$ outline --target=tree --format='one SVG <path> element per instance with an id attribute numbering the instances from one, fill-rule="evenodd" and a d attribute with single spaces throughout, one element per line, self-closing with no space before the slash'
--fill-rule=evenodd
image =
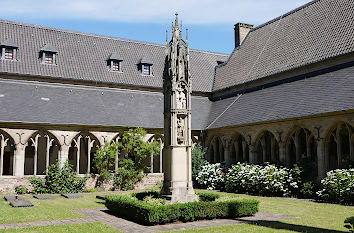
<path id="1" fill-rule="evenodd" d="M 207 162 L 205 158 L 206 148 L 203 148 L 198 142 L 192 149 L 192 177 L 194 181 L 195 179 L 195 178 L 201 170 L 202 166 Z"/>
<path id="2" fill-rule="evenodd" d="M 111 172 L 114 167 L 115 163 L 115 159 L 118 152 L 118 155 L 121 149 L 122 149 L 122 145 L 119 143 L 108 142 L 101 148 L 97 149 L 95 155 L 93 159 L 93 165 L 99 175 L 97 186 L 101 185 L 104 181 L 110 179 L 112 176 Z"/>
<path id="3" fill-rule="evenodd" d="M 120 144 L 121 146 L 120 154 L 119 167 L 114 178 L 114 188 L 125 190 L 132 189 L 134 184 L 138 181 L 143 177 L 143 172 L 146 167 L 144 162 L 148 156 L 153 156 L 158 155 L 160 151 L 160 144 L 156 141 L 150 143 L 143 140 L 146 133 L 143 129 L 139 128 L 134 128 L 124 132 L 122 136 Z"/>

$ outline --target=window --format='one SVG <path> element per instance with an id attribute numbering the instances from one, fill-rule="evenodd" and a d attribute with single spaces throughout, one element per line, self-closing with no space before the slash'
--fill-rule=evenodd
<path id="1" fill-rule="evenodd" d="M 120 62 L 118 61 L 112 61 L 112 65 L 111 70 L 117 72 L 121 71 L 120 70 Z"/>
<path id="2" fill-rule="evenodd" d="M 143 65 L 143 75 L 151 75 L 151 66 L 149 65 Z"/>
<path id="3" fill-rule="evenodd" d="M 53 64 L 54 62 L 54 54 L 52 53 L 45 53 L 43 54 L 44 58 L 44 63 L 47 64 Z"/>
<path id="4" fill-rule="evenodd" d="M 5 48 L 5 52 L 4 57 L 5 60 L 14 60 L 14 49 L 12 48 Z"/>
<path id="5" fill-rule="evenodd" d="M 1 60 L 14 61 L 16 61 L 16 54 L 18 46 L 16 44 L 13 40 L 9 38 L 1 43 L 0 46 Z"/>
<path id="6" fill-rule="evenodd" d="M 56 63 L 56 59 L 58 51 L 51 45 L 49 44 L 45 44 L 40 50 L 41 64 L 55 65 Z"/>

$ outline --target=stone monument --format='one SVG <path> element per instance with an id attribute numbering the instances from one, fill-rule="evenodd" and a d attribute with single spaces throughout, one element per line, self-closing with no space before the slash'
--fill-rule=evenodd
<path id="1" fill-rule="evenodd" d="M 163 153 L 164 175 L 164 182 L 161 192 L 161 196 L 173 202 L 178 202 L 182 203 L 198 200 L 193 188 L 192 179 L 191 149 L 192 145 L 191 134 L 191 79 L 189 58 L 188 33 L 186 29 L 186 40 L 182 40 L 182 33 L 178 23 L 178 15 L 176 12 L 176 17 L 174 25 L 172 25 L 172 39 L 169 43 L 166 31 L 166 56 L 163 82 L 164 100 L 164 144 Z"/>

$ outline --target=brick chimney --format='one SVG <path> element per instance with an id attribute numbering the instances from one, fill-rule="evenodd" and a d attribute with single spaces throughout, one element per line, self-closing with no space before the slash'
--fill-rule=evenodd
<path id="1" fill-rule="evenodd" d="M 239 22 L 240 23 L 238 23 L 234 25 L 235 39 L 235 48 L 239 47 L 242 43 L 248 33 L 253 27 L 253 25 Z"/>

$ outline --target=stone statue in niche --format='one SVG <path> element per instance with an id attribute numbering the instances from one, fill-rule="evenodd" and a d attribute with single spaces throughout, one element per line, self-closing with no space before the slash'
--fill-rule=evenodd
<path id="1" fill-rule="evenodd" d="M 179 144 L 183 144 L 185 139 L 185 132 L 184 119 L 183 119 L 179 117 L 177 119 L 177 143 Z"/>
<path id="2" fill-rule="evenodd" d="M 185 109 L 186 107 L 186 95 L 181 87 L 178 87 L 176 91 L 176 105 L 177 109 Z"/>

